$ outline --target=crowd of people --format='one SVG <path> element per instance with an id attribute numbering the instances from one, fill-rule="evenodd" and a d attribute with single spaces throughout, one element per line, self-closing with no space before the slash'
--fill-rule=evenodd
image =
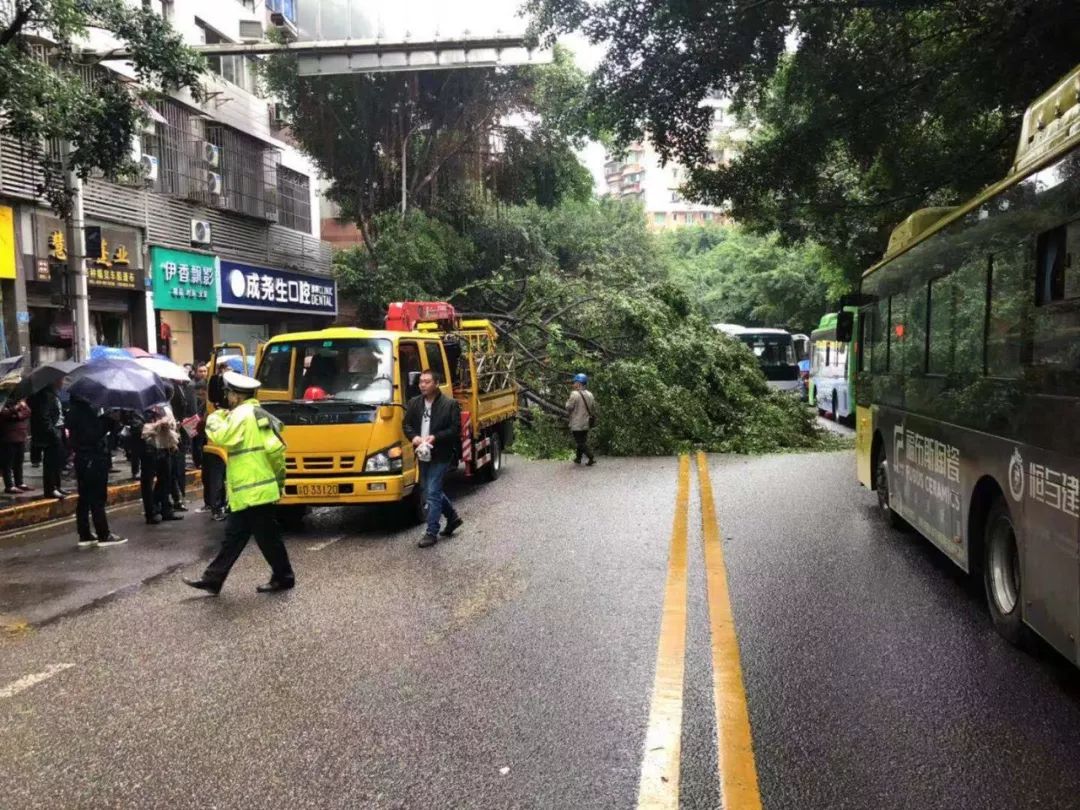
<path id="1" fill-rule="evenodd" d="M 26 398 L 9 398 L 0 409 L 0 461 L 5 495 L 64 499 L 73 493 L 63 485 L 64 472 L 74 471 L 80 498 L 77 516 L 80 548 L 124 540 L 108 532 L 104 509 L 110 473 L 116 473 L 115 460 L 121 450 L 130 466 L 131 480 L 139 481 L 145 521 L 151 525 L 180 519 L 186 510 L 186 476 L 188 466 L 205 469 L 205 507 L 218 520 L 225 520 L 224 464 L 216 457 L 202 453 L 207 441 L 205 427 L 208 402 L 225 405 L 225 391 L 220 374 L 209 380 L 207 364 L 185 364 L 189 379 L 165 383 L 166 401 L 141 412 L 122 410 L 102 411 L 69 394 L 60 379 Z M 30 466 L 41 470 L 41 491 L 29 484 L 24 470 L 28 450 Z"/>

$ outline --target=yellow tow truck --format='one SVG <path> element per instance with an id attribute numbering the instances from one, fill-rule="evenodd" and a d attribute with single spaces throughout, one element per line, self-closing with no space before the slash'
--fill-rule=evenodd
<path id="1" fill-rule="evenodd" d="M 513 356 L 497 351 L 495 328 L 486 320 L 461 320 L 452 306 L 443 302 L 398 302 L 390 305 L 384 330 L 337 327 L 275 336 L 260 348 L 255 373 L 262 384 L 258 396 L 264 407 L 284 423 L 287 477 L 280 510 L 285 523 L 297 525 L 309 507 L 352 504 L 399 503 L 411 520 L 422 521 L 427 507 L 419 484 L 419 466 L 403 431 L 404 405 L 419 392 L 419 376 L 425 369 L 439 373 L 442 393 L 457 398 L 462 409 L 461 462 L 466 476 L 494 480 L 501 474 L 503 449 L 512 443 L 519 393 L 514 379 Z"/>

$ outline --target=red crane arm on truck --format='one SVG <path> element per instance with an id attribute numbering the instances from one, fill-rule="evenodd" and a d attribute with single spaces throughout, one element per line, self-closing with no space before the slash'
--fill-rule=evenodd
<path id="1" fill-rule="evenodd" d="M 423 302 L 408 301 L 391 303 L 388 308 L 385 323 L 386 330 L 411 332 L 415 330 L 418 323 L 438 323 L 440 331 L 449 332 L 455 331 L 459 326 L 459 320 L 455 308 L 447 302 Z"/>

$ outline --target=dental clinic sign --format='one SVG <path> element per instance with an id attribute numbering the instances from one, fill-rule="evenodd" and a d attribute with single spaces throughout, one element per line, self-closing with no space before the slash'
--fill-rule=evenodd
<path id="1" fill-rule="evenodd" d="M 220 259 L 220 306 L 228 308 L 262 310 L 318 315 L 337 316 L 337 297 L 336 282 L 332 279 L 309 276 L 288 271 L 253 266 Z"/>

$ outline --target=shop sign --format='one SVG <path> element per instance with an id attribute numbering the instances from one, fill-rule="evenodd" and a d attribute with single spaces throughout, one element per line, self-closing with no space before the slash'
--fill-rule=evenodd
<path id="1" fill-rule="evenodd" d="M 144 289 L 145 283 L 141 269 L 138 234 L 134 229 L 93 226 L 87 225 L 86 229 L 87 275 L 88 284 L 92 286 L 134 290 Z M 35 215 L 35 234 L 36 280 L 41 281 L 50 281 L 54 272 L 67 265 L 68 254 L 66 226 L 61 220 L 49 216 Z"/>
<path id="2" fill-rule="evenodd" d="M 0 206 L 0 278 L 12 279 L 16 278 L 16 251 L 14 229 L 14 210 L 9 206 Z"/>
<path id="3" fill-rule="evenodd" d="M 337 294 L 336 283 L 333 279 L 315 277 L 287 271 L 253 266 L 225 260 L 220 260 L 220 303 L 222 307 L 333 316 L 337 315 Z"/>
<path id="4" fill-rule="evenodd" d="M 175 310 L 205 312 L 216 312 L 218 308 L 218 279 L 217 260 L 215 256 L 152 246 L 150 253 L 154 301 L 155 308 L 161 310 Z"/>

